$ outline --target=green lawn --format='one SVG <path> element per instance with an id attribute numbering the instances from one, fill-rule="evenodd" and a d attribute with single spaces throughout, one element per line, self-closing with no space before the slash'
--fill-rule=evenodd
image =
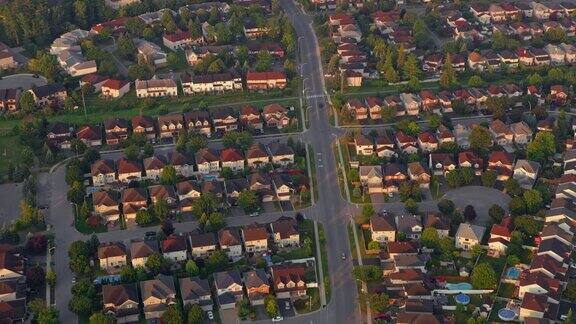
<path id="1" fill-rule="evenodd" d="M 514 293 L 515 285 L 511 283 L 502 283 L 498 291 L 498 296 L 501 297 L 508 298 L 512 298 Z"/>
<path id="2" fill-rule="evenodd" d="M 3 134 L 0 138 L 0 153 L 2 157 L 0 160 L 0 171 L 6 171 L 9 165 L 10 161 L 15 161 L 19 159 L 20 153 L 21 148 L 20 143 L 18 136 L 4 136 Z"/>
<path id="3" fill-rule="evenodd" d="M 307 295 L 310 298 L 298 299 L 294 302 L 294 307 L 298 314 L 304 314 L 315 311 L 320 308 L 319 289 L 315 288 L 308 288 L 307 291 Z"/>
<path id="4" fill-rule="evenodd" d="M 322 262 L 321 266 L 322 266 L 324 276 L 323 281 L 325 289 L 326 298 L 326 302 L 329 303 L 331 296 L 331 290 L 329 273 L 327 261 L 327 253 L 325 233 L 322 224 L 318 222 L 318 228 L 319 234 L 318 232 L 320 243 L 320 247 Z"/>

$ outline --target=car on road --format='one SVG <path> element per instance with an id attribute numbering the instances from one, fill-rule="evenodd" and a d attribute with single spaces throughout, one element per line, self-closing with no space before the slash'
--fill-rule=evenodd
<path id="1" fill-rule="evenodd" d="M 279 316 L 276 317 L 272 319 L 272 322 L 278 322 L 283 320 L 283 317 L 279 315 Z"/>
<path id="2" fill-rule="evenodd" d="M 213 312 L 211 311 L 207 311 L 207 315 L 209 320 L 213 320 L 214 318 Z"/>
<path id="3" fill-rule="evenodd" d="M 289 301 L 285 301 L 285 310 L 289 310 L 290 308 L 290 302 Z"/>
<path id="4" fill-rule="evenodd" d="M 346 258 L 346 254 L 344 253 L 343 252 L 341 257 L 344 261 Z"/>

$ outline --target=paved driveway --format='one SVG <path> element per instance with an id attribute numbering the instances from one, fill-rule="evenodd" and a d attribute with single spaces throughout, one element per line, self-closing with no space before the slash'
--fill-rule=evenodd
<path id="1" fill-rule="evenodd" d="M 456 207 L 462 210 L 468 205 L 472 205 L 476 212 L 477 216 L 475 223 L 482 225 L 487 225 L 490 220 L 488 214 L 489 208 L 494 204 L 501 206 L 507 213 L 508 209 L 508 205 L 511 198 L 506 194 L 496 189 L 482 186 L 468 186 L 449 191 L 442 197 L 451 200 L 455 203 Z"/>
<path id="2" fill-rule="evenodd" d="M 39 86 L 46 85 L 47 81 L 44 77 L 40 76 L 38 78 L 34 78 L 33 74 L 16 74 L 14 75 L 4 76 L 0 81 L 0 89 L 15 88 L 21 88 L 26 91 L 34 86 Z"/>
<path id="3" fill-rule="evenodd" d="M 235 308 L 231 308 L 233 309 L 220 309 L 220 313 L 221 323 L 226 324 L 240 323 L 238 316 L 237 309 Z"/>

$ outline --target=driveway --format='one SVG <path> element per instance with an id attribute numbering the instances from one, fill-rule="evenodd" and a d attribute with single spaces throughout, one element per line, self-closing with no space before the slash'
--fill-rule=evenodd
<path id="1" fill-rule="evenodd" d="M 481 225 L 487 225 L 490 220 L 488 213 L 489 208 L 494 204 L 501 206 L 507 213 L 508 209 L 508 205 L 511 199 L 508 195 L 496 189 L 482 186 L 467 186 L 452 190 L 446 193 L 442 198 L 451 200 L 455 203 L 456 207 L 462 210 L 468 205 L 472 205 L 476 211 L 477 217 L 474 223 Z"/>
<path id="2" fill-rule="evenodd" d="M 238 317 L 237 309 L 235 308 L 231 308 L 233 309 L 219 309 L 220 313 L 221 323 L 231 324 L 236 323 L 240 323 L 240 321 Z"/>
<path id="3" fill-rule="evenodd" d="M 20 209 L 19 204 L 23 198 L 22 191 L 22 183 L 8 183 L 0 185 L 0 224 L 9 223 L 16 220 L 19 216 Z"/>
<path id="4" fill-rule="evenodd" d="M 35 86 L 42 86 L 47 84 L 47 80 L 42 76 L 38 76 L 36 79 L 33 74 L 15 74 L 13 75 L 5 76 L 0 79 L 0 89 L 18 88 L 22 88 L 23 90 L 27 90 Z"/>

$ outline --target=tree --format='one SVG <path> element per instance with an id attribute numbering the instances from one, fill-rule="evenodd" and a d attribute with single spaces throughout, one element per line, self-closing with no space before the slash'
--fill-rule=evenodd
<path id="1" fill-rule="evenodd" d="M 471 87 L 481 87 L 484 85 L 484 81 L 480 76 L 477 75 L 471 76 L 468 81 L 468 86 Z"/>
<path id="2" fill-rule="evenodd" d="M 421 240 L 422 245 L 427 247 L 430 248 L 435 248 L 439 247 L 440 243 L 440 237 L 439 239 L 438 233 L 436 229 L 432 227 L 426 227 L 422 233 Z"/>
<path id="3" fill-rule="evenodd" d="M 508 255 L 507 260 L 507 264 L 511 266 L 514 266 L 520 263 L 520 260 L 518 256 L 514 255 Z"/>
<path id="4" fill-rule="evenodd" d="M 59 66 L 57 61 L 56 56 L 50 54 L 46 52 L 38 52 L 36 58 L 32 58 L 28 63 L 28 69 L 32 72 L 37 73 L 44 76 L 49 79 L 54 79 L 59 70 Z"/>
<path id="5" fill-rule="evenodd" d="M 229 262 L 228 255 L 222 250 L 217 250 L 209 256 L 206 262 L 206 267 L 212 272 L 219 271 L 223 270 L 227 266 Z"/>
<path id="6" fill-rule="evenodd" d="M 167 63 L 169 67 L 173 69 L 177 69 L 184 65 L 183 57 L 180 54 L 180 53 L 171 52 L 167 54 Z"/>
<path id="7" fill-rule="evenodd" d="M 464 167 L 459 170 L 462 182 L 462 185 L 470 185 L 474 179 L 475 175 L 475 173 L 473 169 L 469 167 Z"/>
<path id="8" fill-rule="evenodd" d="M 161 229 L 163 233 L 166 237 L 173 234 L 175 229 L 171 220 L 167 219 L 166 219 L 162 222 Z"/>
<path id="9" fill-rule="evenodd" d="M 482 263 L 475 266 L 472 272 L 471 277 L 472 286 L 476 289 L 495 289 L 497 284 L 497 277 L 495 272 L 491 265 L 487 263 Z"/>
<path id="10" fill-rule="evenodd" d="M 447 89 L 451 88 L 457 85 L 458 84 L 458 80 L 456 74 L 456 73 L 452 65 L 450 55 L 447 55 L 447 57 L 442 67 L 439 83 L 442 88 Z"/>
<path id="11" fill-rule="evenodd" d="M 140 148 L 134 144 L 131 144 L 125 148 L 123 152 L 126 159 L 133 161 L 137 160 L 140 152 Z"/>
<path id="12" fill-rule="evenodd" d="M 178 176 L 175 169 L 172 165 L 168 165 L 163 168 L 161 173 L 160 176 L 160 182 L 164 185 L 175 185 L 178 180 Z"/>
<path id="13" fill-rule="evenodd" d="M 510 100 L 506 97 L 501 97 L 491 96 L 486 100 L 485 104 L 487 111 L 491 113 L 495 119 L 503 119 L 505 115 L 505 113 L 508 107 L 510 107 Z"/>
<path id="14" fill-rule="evenodd" d="M 155 222 L 156 218 L 151 214 L 149 210 L 138 210 L 136 214 L 135 220 L 136 222 L 139 226 L 146 226 L 150 225 Z"/>
<path id="15" fill-rule="evenodd" d="M 68 306 L 69 310 L 77 314 L 78 315 L 83 315 L 85 316 L 91 314 L 93 309 L 92 301 L 89 297 L 80 295 L 74 295 L 69 302 Z"/>
<path id="16" fill-rule="evenodd" d="M 510 178 L 506 181 L 504 186 L 507 194 L 513 197 L 518 196 L 522 194 L 522 189 L 519 184 L 517 180 L 513 178 Z"/>
<path id="17" fill-rule="evenodd" d="M 544 81 L 542 77 L 537 73 L 536 73 L 529 75 L 526 79 L 526 83 L 529 85 L 534 85 L 538 86 L 542 85 L 543 81 Z"/>
<path id="18" fill-rule="evenodd" d="M 205 318 L 205 313 L 203 309 L 197 304 L 193 304 L 188 311 L 187 319 L 187 323 L 190 324 L 202 324 Z"/>
<path id="19" fill-rule="evenodd" d="M 155 274 L 159 273 L 167 264 L 167 260 L 160 254 L 158 253 L 154 253 L 150 255 L 146 261 L 145 265 L 148 270 L 154 274 Z"/>
<path id="20" fill-rule="evenodd" d="M 177 26 L 170 11 L 171 10 L 167 10 L 162 13 L 161 18 L 161 23 L 162 25 L 168 33 L 173 33 L 177 30 Z"/>
<path id="21" fill-rule="evenodd" d="M 241 192 L 240 193 L 237 200 L 238 205 L 247 213 L 252 213 L 258 211 L 260 208 L 260 199 L 258 195 L 255 191 L 249 190 L 245 190 Z"/>
<path id="22" fill-rule="evenodd" d="M 188 260 L 186 263 L 185 268 L 187 273 L 191 276 L 196 276 L 198 275 L 200 271 L 198 267 L 194 261 L 192 260 Z"/>
<path id="23" fill-rule="evenodd" d="M 379 313 L 385 312 L 389 307 L 389 297 L 387 294 L 383 293 L 373 293 L 368 296 L 368 299 L 371 309 Z"/>
<path id="24" fill-rule="evenodd" d="M 52 287 L 54 287 L 56 282 L 57 276 L 57 275 L 55 271 L 51 269 L 46 274 L 46 282 Z"/>
<path id="25" fill-rule="evenodd" d="M 531 237 L 535 236 L 540 231 L 542 226 L 540 222 L 536 220 L 531 216 L 527 215 L 523 215 L 525 216 L 519 216 L 515 218 L 514 222 L 516 226 L 516 229 L 522 232 L 528 236 Z"/>
<path id="26" fill-rule="evenodd" d="M 90 324 L 112 324 L 116 323 L 116 319 L 110 315 L 103 314 L 102 312 L 97 312 L 90 316 L 89 321 Z"/>
<path id="27" fill-rule="evenodd" d="M 495 184 L 497 179 L 497 175 L 495 171 L 491 170 L 488 170 L 482 174 L 481 177 L 481 182 L 483 186 L 489 187 L 493 187 Z"/>
<path id="28" fill-rule="evenodd" d="M 470 132 L 469 137 L 470 147 L 474 150 L 481 153 L 487 151 L 492 145 L 492 139 L 491 135 L 487 129 L 483 127 L 473 127 Z"/>
<path id="29" fill-rule="evenodd" d="M 28 228 L 31 226 L 40 224 L 43 220 L 42 215 L 39 210 L 35 207 L 31 205 L 23 199 L 20 203 L 20 213 L 19 217 L 17 221 L 17 227 L 23 229 Z"/>
<path id="30" fill-rule="evenodd" d="M 410 136 L 416 136 L 421 132 L 421 128 L 420 127 L 415 121 L 406 119 L 403 119 L 395 125 L 396 129 L 401 131 L 405 133 Z"/>
<path id="31" fill-rule="evenodd" d="M 576 281 L 571 280 L 573 281 L 569 281 L 564 292 L 564 297 L 572 301 L 572 302 L 576 302 Z"/>
<path id="32" fill-rule="evenodd" d="M 257 54 L 255 66 L 256 71 L 261 72 L 268 71 L 271 69 L 273 61 L 273 57 L 272 56 L 268 51 L 264 50 L 265 51 L 261 51 Z"/>
<path id="33" fill-rule="evenodd" d="M 36 266 L 29 267 L 26 271 L 26 282 L 28 286 L 29 287 L 34 290 L 36 290 L 40 289 L 44 285 L 46 277 L 44 270 L 40 267 L 36 265 Z"/>
<path id="34" fill-rule="evenodd" d="M 492 219 L 494 223 L 499 223 L 501 222 L 503 218 L 505 213 L 504 209 L 500 206 L 496 204 L 493 204 L 490 208 L 488 213 L 489 213 L 490 218 Z"/>
<path id="35" fill-rule="evenodd" d="M 479 257 L 482 253 L 482 247 L 478 244 L 474 244 L 476 245 L 472 246 L 471 251 L 472 257 L 475 259 Z"/>
<path id="36" fill-rule="evenodd" d="M 380 243 L 376 241 L 370 241 L 367 246 L 369 250 L 379 250 L 380 248 Z"/>
<path id="37" fill-rule="evenodd" d="M 27 91 L 25 91 L 20 97 L 18 103 L 19 106 L 21 110 L 25 112 L 30 114 L 35 112 L 37 108 L 36 103 L 31 92 Z"/>
<path id="38" fill-rule="evenodd" d="M 544 204 L 544 202 L 541 194 L 538 190 L 532 189 L 531 189 L 524 192 L 523 197 L 524 200 L 526 205 L 526 212 L 530 214 L 536 214 L 539 210 L 543 208 Z"/>
<path id="39" fill-rule="evenodd" d="M 403 74 L 406 80 L 414 79 L 418 80 L 421 76 L 422 72 L 419 65 L 418 61 L 415 55 L 414 54 L 410 54 L 409 56 L 408 54 L 405 64 L 402 66 Z"/>
<path id="40" fill-rule="evenodd" d="M 442 253 L 444 259 L 447 260 L 452 259 L 455 248 L 453 240 L 449 237 L 445 237 L 441 239 L 440 238 L 439 247 Z"/>
<path id="41" fill-rule="evenodd" d="M 371 265 L 364 265 L 362 266 L 355 266 L 353 270 L 353 276 L 358 280 L 366 282 L 373 282 L 378 281 L 382 279 L 382 273 L 381 269 L 377 266 Z"/>
<path id="42" fill-rule="evenodd" d="M 568 311 L 568 312 L 564 321 L 563 324 L 574 324 L 574 319 L 573 310 L 571 307 Z M 573 301 L 575 300 L 573 299 L 572 299 Z"/>
<path id="43" fill-rule="evenodd" d="M 67 197 L 68 201 L 77 205 L 79 205 L 83 203 L 85 195 L 84 187 L 81 182 L 74 182 L 67 192 Z"/>
<path id="44" fill-rule="evenodd" d="M 125 36 L 127 35 L 123 35 L 118 38 L 117 45 L 117 52 L 119 56 L 125 59 L 133 60 L 134 58 L 134 54 L 135 54 L 137 50 L 132 38 L 133 37 Z"/>
<path id="45" fill-rule="evenodd" d="M 472 222 L 476 217 L 477 216 L 474 208 L 472 205 L 467 205 L 464 210 L 464 213 L 463 213 L 466 220 Z"/>
<path id="46" fill-rule="evenodd" d="M 222 138 L 222 142 L 225 147 L 228 148 L 232 147 L 240 150 L 245 152 L 249 148 L 253 141 L 253 137 L 249 132 L 245 131 L 239 132 L 236 131 L 226 132 Z"/>
<path id="47" fill-rule="evenodd" d="M 161 322 L 164 324 L 182 324 L 182 315 L 179 308 L 177 304 L 175 304 L 167 307 L 161 317 Z"/>
<path id="48" fill-rule="evenodd" d="M 279 314 L 279 310 L 277 301 L 274 295 L 270 294 L 268 295 L 267 295 L 264 301 L 266 311 L 269 316 L 273 318 L 278 316 Z"/>
<path id="49" fill-rule="evenodd" d="M 365 224 L 369 223 L 371 218 L 375 213 L 374 208 L 372 204 L 364 204 L 362 210 L 362 223 Z"/>
<path id="50" fill-rule="evenodd" d="M 545 162 L 556 153 L 556 142 L 554 134 L 552 132 L 544 131 L 538 131 L 533 141 L 528 144 L 526 150 L 527 159 L 543 163 Z"/>
<path id="51" fill-rule="evenodd" d="M 448 186 L 452 188 L 456 188 L 460 186 L 462 183 L 462 178 L 460 173 L 459 170 L 453 170 L 449 172 L 445 176 Z"/>
<path id="52" fill-rule="evenodd" d="M 410 198 L 405 201 L 405 209 L 409 212 L 413 214 L 416 214 L 418 211 L 418 203 L 412 198 Z"/>
<path id="53" fill-rule="evenodd" d="M 526 212 L 526 208 L 525 201 L 521 198 L 523 197 L 515 197 L 513 198 L 512 198 L 509 204 L 509 210 L 511 214 L 511 215 L 516 216 L 524 214 Z"/>
<path id="54" fill-rule="evenodd" d="M 169 217 L 170 212 L 170 208 L 166 200 L 164 199 L 159 199 L 153 206 L 153 213 L 156 218 L 162 221 Z"/>
<path id="55" fill-rule="evenodd" d="M 441 213 L 445 215 L 452 215 L 455 209 L 455 205 L 453 201 L 445 199 L 443 199 L 438 202 L 437 206 Z"/>

